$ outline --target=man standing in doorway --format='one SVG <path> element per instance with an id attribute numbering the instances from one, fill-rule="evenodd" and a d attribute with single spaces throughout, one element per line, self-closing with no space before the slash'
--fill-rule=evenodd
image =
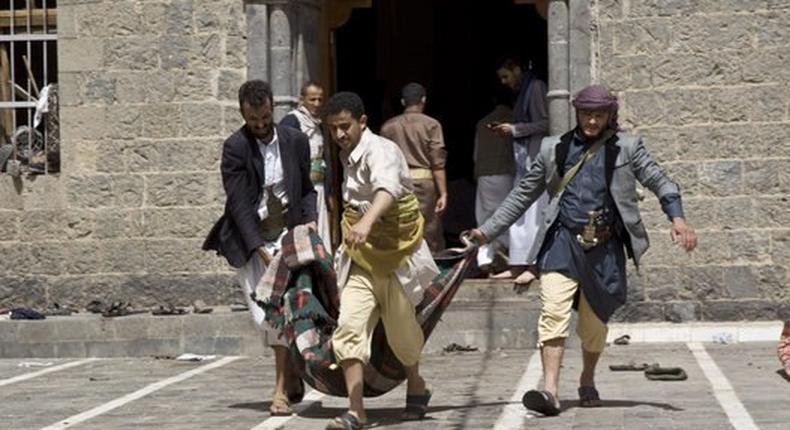
<path id="1" fill-rule="evenodd" d="M 237 269 L 237 276 L 254 321 L 261 331 L 265 344 L 273 348 L 275 357 L 275 389 L 270 408 L 271 415 L 291 415 L 291 403 L 300 402 L 304 394 L 304 385 L 291 367 L 286 342 L 277 331 L 264 322 L 265 312 L 252 300 L 251 295 L 275 253 L 279 251 L 281 240 L 287 230 L 304 223 L 315 228 L 316 212 L 316 194 L 310 179 L 310 149 L 307 137 L 301 132 L 285 126 L 274 126 L 272 117 L 273 97 L 270 85 L 262 80 L 250 80 L 239 88 L 239 104 L 245 124 L 224 142 L 220 169 L 226 195 L 225 212 L 211 230 L 203 245 L 203 250 L 215 250 Z"/>
<path id="2" fill-rule="evenodd" d="M 510 138 L 496 133 L 492 130 L 495 126 L 511 120 L 513 116 L 511 105 L 512 100 L 504 90 L 500 90 L 492 97 L 494 109 L 477 122 L 474 144 L 474 174 L 477 182 L 475 204 L 475 215 L 478 225 L 482 225 L 495 211 L 502 203 L 512 189 L 514 181 L 514 161 L 513 146 Z M 479 248 L 477 258 L 478 266 L 486 272 L 492 273 L 496 255 L 508 249 L 508 235 L 503 234 Z"/>
<path id="3" fill-rule="evenodd" d="M 280 125 L 284 125 L 300 130 L 309 138 L 311 162 L 310 167 L 310 177 L 317 194 L 317 231 L 327 249 L 332 247 L 329 213 L 332 181 L 329 166 L 331 165 L 328 148 L 325 148 L 325 142 L 323 136 L 319 112 L 324 100 L 324 90 L 318 83 L 311 81 L 304 84 L 301 89 L 298 107 L 290 112 L 280 121 Z"/>
<path id="4" fill-rule="evenodd" d="M 531 72 L 510 57 L 500 62 L 497 72 L 500 82 L 517 94 L 513 122 L 505 122 L 494 126 L 493 130 L 501 135 L 512 138 L 516 165 L 515 179 L 516 183 L 527 174 L 539 151 L 542 138 L 548 135 L 549 123 L 546 97 L 548 88 L 544 82 L 534 77 Z M 511 269 L 493 277 L 507 279 L 515 276 L 516 287 L 526 287 L 536 278 L 535 261 L 528 258 L 528 254 L 536 239 L 536 235 L 541 224 L 541 214 L 548 200 L 545 193 L 509 228 L 509 261 Z"/>
<path id="5" fill-rule="evenodd" d="M 419 372 L 419 359 L 424 343 L 424 336 L 415 314 L 415 308 L 433 279 L 439 272 L 423 236 L 423 219 L 414 193 L 406 159 L 395 143 L 374 134 L 366 126 L 367 120 L 362 100 L 355 93 L 339 92 L 329 99 L 324 112 L 327 131 L 340 149 L 340 158 L 344 168 L 342 192 L 345 207 L 342 223 L 343 244 L 336 251 L 337 284 L 342 288 L 338 325 L 332 337 L 332 345 L 337 361 L 343 369 L 349 400 L 349 411 L 329 423 L 327 429 L 361 429 L 367 420 L 363 403 L 363 369 L 370 356 L 371 336 L 378 322 L 382 321 L 390 348 L 404 366 L 407 378 L 406 407 L 401 416 L 402 420 L 419 420 L 425 416 L 431 393 Z"/>
<path id="6" fill-rule="evenodd" d="M 626 251 L 636 264 L 648 248 L 647 234 L 637 206 L 636 180 L 658 196 L 663 211 L 671 221 L 671 238 L 687 251 L 694 250 L 697 242 L 695 233 L 685 221 L 679 188 L 652 159 L 639 136 L 619 131 L 617 123 L 618 101 L 604 86 L 594 85 L 581 90 L 573 99 L 578 125 L 563 136 L 545 138 L 531 170 L 521 180 L 502 205 L 486 223 L 471 232 L 472 239 L 482 242 L 497 236 L 518 219 L 547 189 L 551 197 L 546 214 L 529 256 L 539 262 L 542 307 L 538 328 L 539 344 L 542 356 L 545 390 L 528 390 L 523 399 L 526 407 L 547 415 L 559 415 L 559 375 L 572 309 L 578 310 L 577 333 L 582 340 L 583 366 L 578 391 L 581 406 L 599 406 L 601 402 L 594 380 L 596 365 L 606 343 L 608 318 L 626 301 Z"/>
<path id="7" fill-rule="evenodd" d="M 432 252 L 436 253 L 444 249 L 444 241 L 441 217 L 447 207 L 447 190 L 445 166 L 446 154 L 441 124 L 433 118 L 424 114 L 427 99 L 425 87 L 417 83 L 409 83 L 403 87 L 401 102 L 404 107 L 404 113 L 388 120 L 381 128 L 381 135 L 398 144 L 406 158 L 415 193 L 420 203 L 420 210 L 425 220 L 425 238 Z"/>

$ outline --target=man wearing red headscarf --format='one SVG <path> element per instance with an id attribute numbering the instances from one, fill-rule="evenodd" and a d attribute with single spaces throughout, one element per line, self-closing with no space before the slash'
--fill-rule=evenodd
<path id="1" fill-rule="evenodd" d="M 653 160 L 639 136 L 620 131 L 617 124 L 618 99 L 603 86 L 591 85 L 574 96 L 577 126 L 564 135 L 545 138 L 533 166 L 490 219 L 471 233 L 472 238 L 482 243 L 496 237 L 518 219 L 545 190 L 550 196 L 543 222 L 529 256 L 537 262 L 540 275 L 542 308 L 538 328 L 545 383 L 544 390 L 529 390 L 522 400 L 527 408 L 548 415 L 557 415 L 560 411 L 558 392 L 559 373 L 572 310 L 578 311 L 577 333 L 582 340 L 583 366 L 578 391 L 581 406 L 599 406 L 601 402 L 594 380 L 596 365 L 606 343 L 608 318 L 626 301 L 626 253 L 637 265 L 648 247 L 647 234 L 637 206 L 636 181 L 658 196 L 663 211 L 671 222 L 671 238 L 688 252 L 696 247 L 696 235 L 685 220 L 679 188 Z"/>

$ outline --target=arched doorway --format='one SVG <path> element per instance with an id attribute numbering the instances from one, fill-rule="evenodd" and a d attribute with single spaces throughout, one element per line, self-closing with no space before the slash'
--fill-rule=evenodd
<path id="1" fill-rule="evenodd" d="M 399 97 L 401 87 L 411 81 L 420 82 L 428 88 L 428 104 L 426 113 L 438 119 L 443 125 L 448 153 L 448 179 L 451 183 L 451 204 L 445 217 L 445 229 L 450 240 L 462 229 L 474 226 L 474 199 L 472 154 L 475 123 L 491 109 L 491 96 L 498 86 L 495 72 L 497 60 L 506 55 L 516 55 L 532 67 L 535 74 L 545 81 L 547 77 L 547 22 L 532 4 L 518 4 L 512 0 L 488 0 L 484 2 L 452 2 L 432 0 L 373 0 L 368 7 L 353 9 L 348 19 L 333 32 L 333 70 L 335 89 L 355 91 L 363 97 L 374 132 L 387 119 L 400 113 Z"/>

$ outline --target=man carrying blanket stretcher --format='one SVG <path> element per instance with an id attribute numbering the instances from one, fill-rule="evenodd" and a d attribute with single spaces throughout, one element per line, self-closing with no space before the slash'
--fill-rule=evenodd
<path id="1" fill-rule="evenodd" d="M 327 429 L 361 429 L 367 420 L 363 404 L 363 366 L 369 360 L 372 333 L 379 321 L 383 323 L 390 348 L 404 366 L 407 379 L 406 407 L 401 417 L 405 420 L 418 420 L 424 417 L 431 394 L 419 372 L 418 363 L 425 338 L 415 315 L 415 307 L 422 300 L 423 294 L 439 271 L 423 238 L 423 219 L 419 210 L 419 203 L 413 193 L 407 162 L 396 144 L 367 130 L 363 102 L 357 94 L 341 91 L 330 99 L 324 109 L 325 122 L 332 140 L 340 147 L 340 159 L 344 166 L 343 198 L 345 207 L 342 223 L 343 243 L 336 253 L 336 268 L 341 292 L 338 325 L 332 337 L 332 345 L 337 361 L 343 369 L 350 403 L 349 411 L 329 423 Z"/>

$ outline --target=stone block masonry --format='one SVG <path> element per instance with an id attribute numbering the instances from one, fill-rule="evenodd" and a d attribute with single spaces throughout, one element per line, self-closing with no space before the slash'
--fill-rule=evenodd
<path id="1" fill-rule="evenodd" d="M 322 30 L 303 24 L 317 22 L 328 1 L 156 0 L 62 0 L 58 2 L 58 81 L 60 85 L 62 173 L 16 181 L 0 174 L 0 306 L 21 305 L 44 307 L 54 304 L 82 307 L 93 299 L 130 301 L 137 306 L 152 306 L 167 301 L 186 306 L 197 297 L 214 306 L 242 299 L 226 262 L 198 249 L 212 222 L 222 211 L 224 195 L 218 170 L 222 141 L 241 125 L 235 91 L 248 75 L 265 76 L 275 82 L 279 114 L 290 108 L 304 70 L 297 67 L 305 53 L 298 47 Z M 790 0 L 713 1 L 593 0 L 570 2 L 571 19 L 581 20 L 580 3 L 589 4 L 591 22 L 570 22 L 571 33 L 592 29 L 592 80 L 610 85 L 620 96 L 622 126 L 644 136 L 647 147 L 682 187 L 687 217 L 699 233 L 700 249 L 688 256 L 669 241 L 668 223 L 655 199 L 649 195 L 641 205 L 652 246 L 639 272 L 632 271 L 629 301 L 616 318 L 631 321 L 739 320 L 789 318 L 790 218 Z M 267 49 L 246 50 L 251 38 Z M 579 76 L 568 77 L 576 86 Z"/>
<path id="2" fill-rule="evenodd" d="M 698 1 L 602 0 L 593 2 L 595 73 L 597 80 L 612 87 L 620 95 L 622 126 L 643 135 L 647 147 L 682 187 L 687 218 L 697 230 L 700 242 L 699 250 L 688 256 L 668 240 L 668 223 L 654 198 L 648 195 L 641 208 L 653 243 L 640 273 L 631 273 L 632 285 L 639 286 L 618 318 L 628 320 L 726 320 L 790 318 L 790 302 L 787 295 L 790 261 L 787 257 L 787 238 L 790 233 L 788 196 L 790 192 L 790 82 L 787 65 L 790 58 L 790 1 Z"/>
<path id="3" fill-rule="evenodd" d="M 227 304 L 241 299 L 230 270 L 222 260 L 200 250 L 201 242 L 214 220 L 221 214 L 224 197 L 218 172 L 222 140 L 242 124 L 236 109 L 236 89 L 246 78 L 246 57 L 244 1 L 234 0 L 100 0 L 90 1 L 66 0 L 58 1 L 58 78 L 62 93 L 60 108 L 63 168 L 59 175 L 23 179 L 16 184 L 6 175 L 0 178 L 0 307 L 14 305 L 45 307 L 57 303 L 81 308 L 93 299 L 129 301 L 140 307 L 169 302 L 184 305 L 199 298 L 210 304 Z"/>

